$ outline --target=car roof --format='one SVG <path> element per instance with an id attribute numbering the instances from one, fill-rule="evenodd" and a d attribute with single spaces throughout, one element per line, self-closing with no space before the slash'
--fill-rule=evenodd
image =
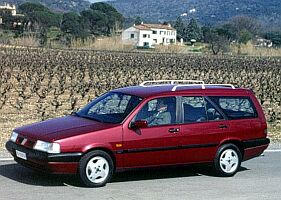
<path id="1" fill-rule="evenodd" d="M 227 95 L 232 94 L 235 96 L 240 95 L 244 95 L 249 94 L 250 89 L 238 88 L 234 88 L 222 86 L 210 85 L 205 85 L 203 88 L 202 85 L 195 85 L 183 86 L 185 85 L 180 86 L 169 84 L 164 84 L 166 85 L 162 85 L 140 86 L 135 86 L 125 87 L 113 90 L 113 92 L 118 92 L 145 98 L 156 96 L 174 95 L 195 94 L 210 94 Z"/>

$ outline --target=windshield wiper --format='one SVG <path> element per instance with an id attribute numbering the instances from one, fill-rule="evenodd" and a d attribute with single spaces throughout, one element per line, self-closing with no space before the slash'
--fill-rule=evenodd
<path id="1" fill-rule="evenodd" d="M 99 119 L 94 118 L 89 116 L 81 115 L 78 116 L 83 118 L 92 120 L 97 121 L 103 123 L 105 122 Z"/>
<path id="2" fill-rule="evenodd" d="M 82 117 L 76 112 L 72 112 L 71 115 L 77 116 L 78 117 Z"/>

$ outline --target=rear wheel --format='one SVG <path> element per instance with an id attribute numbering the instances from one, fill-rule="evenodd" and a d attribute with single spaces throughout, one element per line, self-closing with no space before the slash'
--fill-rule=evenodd
<path id="1" fill-rule="evenodd" d="M 221 146 L 217 152 L 214 163 L 216 172 L 219 176 L 227 177 L 232 176 L 237 173 L 241 164 L 241 157 L 242 159 L 241 153 L 237 146 L 236 146 L 233 144 L 225 144 Z"/>
<path id="2" fill-rule="evenodd" d="M 90 152 L 83 156 L 81 159 L 79 163 L 79 174 L 82 181 L 86 186 L 91 187 L 100 187 L 105 185 L 111 178 L 113 174 L 114 165 L 112 159 L 106 152 L 98 150 L 97 150 Z"/>

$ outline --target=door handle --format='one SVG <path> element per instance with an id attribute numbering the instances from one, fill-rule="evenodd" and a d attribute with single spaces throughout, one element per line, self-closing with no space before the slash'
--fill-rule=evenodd
<path id="1" fill-rule="evenodd" d="M 171 133 L 176 133 L 180 131 L 180 129 L 178 128 L 170 128 L 169 131 Z"/>
<path id="2" fill-rule="evenodd" d="M 217 127 L 222 128 L 228 128 L 228 126 L 224 124 L 221 124 Z"/>

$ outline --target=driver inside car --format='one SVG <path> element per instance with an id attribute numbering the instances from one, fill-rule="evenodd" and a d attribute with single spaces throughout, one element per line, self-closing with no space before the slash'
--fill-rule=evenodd
<path id="1" fill-rule="evenodd" d="M 145 119 L 148 123 L 149 126 L 159 125 L 170 124 L 171 122 L 171 115 L 169 111 L 168 113 L 168 107 L 167 103 L 164 102 L 164 100 L 158 100 L 156 108 L 157 112 L 155 113 L 151 116 Z"/>

